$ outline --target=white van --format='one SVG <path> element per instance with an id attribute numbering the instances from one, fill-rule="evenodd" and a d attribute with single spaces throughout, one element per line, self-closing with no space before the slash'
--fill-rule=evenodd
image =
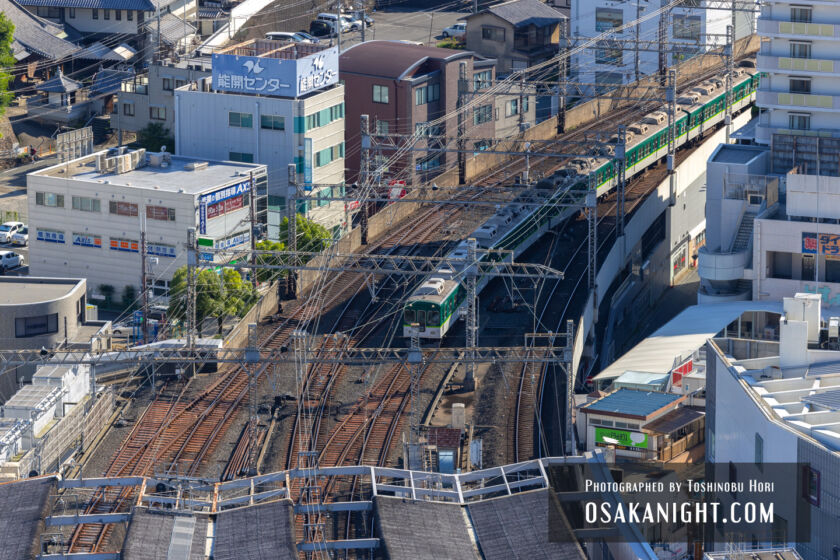
<path id="1" fill-rule="evenodd" d="M 338 18 L 337 14 L 327 13 L 321 13 L 316 17 L 316 21 L 321 21 L 331 25 L 335 29 L 337 24 Z M 341 29 L 342 33 L 351 31 L 353 27 L 351 18 L 342 15 L 341 22 Z"/>

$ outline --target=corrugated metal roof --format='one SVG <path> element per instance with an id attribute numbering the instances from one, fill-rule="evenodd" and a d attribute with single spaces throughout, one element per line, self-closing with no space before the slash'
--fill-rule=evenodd
<path id="1" fill-rule="evenodd" d="M 680 399 L 683 395 L 653 391 L 645 391 L 626 388 L 622 388 L 596 401 L 587 404 L 581 407 L 581 411 L 600 412 L 609 412 L 644 417 Z"/>
<path id="2" fill-rule="evenodd" d="M 356 44 L 343 51 L 340 56 L 340 73 L 349 73 L 366 75 L 392 79 L 400 78 L 408 70 L 417 66 L 428 59 L 449 59 L 456 56 L 475 56 L 472 52 L 468 51 L 431 47 L 393 41 L 374 40 Z"/>
<path id="3" fill-rule="evenodd" d="M 803 403 L 811 404 L 834 411 L 840 411 L 840 389 L 835 389 L 800 398 Z"/>
<path id="4" fill-rule="evenodd" d="M 14 482 L 0 485 L 0 544 L 0 560 L 18 560 L 22 558 L 30 558 L 38 540 L 37 536 L 42 517 L 45 513 L 46 502 L 54 486 L 55 478 L 49 477 Z"/>
<path id="5" fill-rule="evenodd" d="M 616 379 L 614 383 L 621 383 L 641 385 L 658 385 L 668 381 L 669 373 L 627 371 Z"/>
<path id="6" fill-rule="evenodd" d="M 293 504 L 291 500 L 285 499 L 279 501 L 221 511 L 217 516 L 213 555 L 216 560 L 255 560 L 269 558 L 276 560 L 296 560 L 298 556 L 295 543 Z"/>
<path id="7" fill-rule="evenodd" d="M 83 9 L 103 9 L 149 11 L 155 11 L 155 5 L 149 0 L 24 0 L 20 3 L 25 6 L 38 7 L 57 7 Z"/>
<path id="8" fill-rule="evenodd" d="M 495 15 L 501 18 L 515 26 L 534 25 L 539 27 L 554 24 L 566 19 L 566 16 L 553 8 L 537 0 L 514 0 L 489 7 L 486 11 Z"/>
<path id="9" fill-rule="evenodd" d="M 645 430 L 662 434 L 669 434 L 674 432 L 703 417 L 705 413 L 692 408 L 684 407 L 680 407 L 665 414 L 644 426 Z"/>

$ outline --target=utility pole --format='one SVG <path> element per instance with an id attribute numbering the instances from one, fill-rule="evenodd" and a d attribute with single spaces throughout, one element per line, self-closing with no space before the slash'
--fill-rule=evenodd
<path id="1" fill-rule="evenodd" d="M 469 348 L 464 383 L 464 389 L 468 391 L 476 390 L 475 369 L 475 348 L 477 344 L 477 290 L 476 285 L 477 243 L 475 238 L 468 238 L 467 243 L 467 257 L 465 273 L 467 288 L 466 346 Z"/>
<path id="2" fill-rule="evenodd" d="M 249 439 L 248 456 L 248 473 L 250 477 L 256 475 L 258 412 L 258 392 L 257 383 L 258 367 L 260 359 L 260 354 L 258 349 L 257 332 L 257 325 L 253 323 L 248 325 L 248 345 L 246 352 L 245 360 L 247 367 L 249 379 L 249 416 L 248 435 Z"/>
<path id="3" fill-rule="evenodd" d="M 478 12 L 478 0 L 473 0 L 472 5 L 472 13 L 474 14 Z"/>
<path id="4" fill-rule="evenodd" d="M 198 261 L 197 242 L 196 231 L 194 227 L 190 227 L 187 233 L 187 301 L 186 334 L 187 348 L 192 352 L 195 348 L 196 318 L 196 273 Z M 190 371 L 194 375 L 195 371 L 195 364 L 191 360 Z"/>
<path id="5" fill-rule="evenodd" d="M 339 55 L 341 52 L 341 42 L 343 26 L 343 22 L 341 16 L 341 0 L 339 0 L 337 4 L 337 23 L 336 21 L 337 29 L 337 44 Z"/>
<path id="6" fill-rule="evenodd" d="M 525 85 L 524 76 L 520 78 L 519 92 L 518 107 L 518 124 L 519 132 L 523 132 L 525 129 L 525 93 Z"/>
<path id="7" fill-rule="evenodd" d="M 668 141 L 667 170 L 669 177 L 669 206 L 674 206 L 676 202 L 675 161 L 676 139 L 676 113 L 677 109 L 676 90 L 676 69 L 671 69 L 668 73 L 668 87 L 666 91 L 666 99 L 668 103 Z"/>
<path id="8" fill-rule="evenodd" d="M 369 115 L 364 114 L 360 116 L 361 138 L 361 160 L 359 184 L 362 190 L 366 192 L 370 187 L 370 152 L 371 142 L 369 126 Z M 367 200 L 361 199 L 361 215 L 360 219 L 361 231 L 361 244 L 365 246 L 368 242 L 368 216 L 369 210 Z"/>
<path id="9" fill-rule="evenodd" d="M 565 132 L 566 108 L 566 81 L 567 69 L 568 43 L 568 34 L 565 27 L 561 27 L 563 36 L 561 38 L 561 47 L 564 51 L 558 62 L 558 102 L 557 125 L 557 134 L 561 134 Z"/>
<path id="10" fill-rule="evenodd" d="M 466 62 L 460 62 L 459 67 L 458 94 L 456 104 L 458 109 L 457 114 L 458 139 L 457 144 L 458 149 L 457 158 L 459 178 L 459 184 L 466 184 L 466 155 L 465 151 L 466 143 L 466 117 L 461 109 L 465 103 L 468 86 L 466 71 Z"/>
<path id="11" fill-rule="evenodd" d="M 287 201 L 286 201 L 288 225 L 287 232 L 287 238 L 288 250 L 292 252 L 297 252 L 297 239 L 296 222 L 297 212 L 296 208 L 297 202 L 297 172 L 295 164 L 288 164 L 288 178 Z M 297 273 L 295 270 L 289 270 L 287 278 L 287 296 L 291 299 L 297 299 L 297 294 L 296 277 Z"/>
<path id="12" fill-rule="evenodd" d="M 634 53 L 635 81 L 638 82 L 640 78 L 640 53 L 639 49 L 640 33 L 640 21 L 639 23 L 641 9 L 640 0 L 635 0 L 636 8 L 635 42 Z"/>
<path id="13" fill-rule="evenodd" d="M 142 340 L 143 344 L 147 343 L 149 339 L 148 325 L 149 309 L 149 303 L 148 292 L 149 288 L 147 278 L 147 257 L 145 215 L 142 219 L 142 224 L 140 238 L 141 274 L 142 313 L 142 321 L 141 325 L 142 333 Z"/>
<path id="14" fill-rule="evenodd" d="M 249 197 L 250 209 L 249 213 L 250 227 L 250 247 L 252 252 L 250 260 L 252 265 L 256 265 L 256 255 L 254 252 L 256 249 L 256 234 L 257 228 L 255 203 L 256 205 L 255 186 L 253 172 L 250 172 L 249 179 Z M 251 283 L 253 288 L 257 289 L 257 278 L 256 269 L 254 268 L 251 272 Z"/>
<path id="15" fill-rule="evenodd" d="M 361 17 L 361 42 L 365 42 L 366 38 L 366 12 L 362 4 Z"/>
<path id="16" fill-rule="evenodd" d="M 566 392 L 565 415 L 565 438 L 566 442 L 565 451 L 568 456 L 576 455 L 574 445 L 573 422 L 572 413 L 574 406 L 574 391 L 576 379 L 576 371 L 574 370 L 572 360 L 573 352 L 567 351 L 564 366 L 566 373 Z M 567 348 L 574 348 L 574 322 L 571 320 L 567 320 L 566 327 L 566 342 Z"/>
<path id="17" fill-rule="evenodd" d="M 623 125 L 618 125 L 618 141 L 615 147 L 615 157 L 617 169 L 617 190 L 618 198 L 616 207 L 617 237 L 621 237 L 624 233 L 625 217 L 625 201 L 626 179 L 626 127 Z"/>
<path id="18" fill-rule="evenodd" d="M 420 384 L 420 377 L 423 371 L 422 354 L 420 347 L 419 336 L 419 323 L 412 323 L 412 332 L 410 344 L 411 352 L 408 360 L 411 370 L 411 395 L 412 402 L 410 427 L 410 443 L 415 444 L 419 444 L 420 436 L 420 406 L 419 402 Z"/>
<path id="19" fill-rule="evenodd" d="M 670 13 L 670 7 L 663 12 L 659 14 L 658 31 L 658 72 L 660 80 L 660 85 L 665 86 L 667 77 L 667 55 L 665 46 L 667 40 L 668 24 Z M 638 42 L 635 48 L 638 49 Z"/>
<path id="20" fill-rule="evenodd" d="M 734 22 L 735 18 L 734 1 L 732 14 L 733 24 L 727 27 L 727 43 L 725 47 L 726 63 L 727 68 L 726 75 L 726 97 L 725 120 L 725 143 L 730 143 L 732 123 L 732 114 L 734 71 L 734 39 L 735 31 Z"/>

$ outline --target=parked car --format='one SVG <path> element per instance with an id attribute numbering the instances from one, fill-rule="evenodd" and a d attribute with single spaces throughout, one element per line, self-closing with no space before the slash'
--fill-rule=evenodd
<path id="1" fill-rule="evenodd" d="M 142 330 L 142 323 L 135 321 L 134 317 L 132 317 L 127 320 L 112 325 L 112 335 L 118 337 L 129 337 Z M 149 332 L 153 331 L 155 327 L 160 321 L 150 318 L 149 321 Z"/>
<path id="2" fill-rule="evenodd" d="M 307 43 L 312 42 L 296 33 L 290 32 L 269 32 L 265 34 L 265 38 L 269 40 L 274 40 L 294 42 Z"/>
<path id="3" fill-rule="evenodd" d="M 451 37 L 456 38 L 464 38 L 466 31 L 466 22 L 458 22 L 448 27 L 444 28 L 441 35 L 445 38 Z"/>
<path id="4" fill-rule="evenodd" d="M 0 251 L 0 271 L 4 272 L 24 265 L 24 258 L 20 255 L 11 251 Z"/>
<path id="5" fill-rule="evenodd" d="M 318 37 L 331 37 L 336 35 L 334 23 L 317 20 L 310 22 L 309 33 Z"/>
<path id="6" fill-rule="evenodd" d="M 375 23 L 374 19 L 361 10 L 351 10 L 342 12 L 342 17 L 346 16 L 351 18 L 351 19 L 360 23 L 363 19 L 364 21 L 365 27 L 372 27 Z"/>
<path id="7" fill-rule="evenodd" d="M 338 17 L 336 14 L 326 13 L 321 13 L 316 17 L 316 21 L 320 21 L 332 26 L 334 34 L 338 29 Z M 349 32 L 352 28 L 350 18 L 341 17 L 341 32 Z"/>
<path id="8" fill-rule="evenodd" d="M 306 32 L 301 30 L 302 31 L 295 32 L 296 35 L 302 38 L 307 40 L 312 43 L 319 43 L 320 39 Z"/>
<path id="9" fill-rule="evenodd" d="M 26 246 L 28 243 L 28 227 L 24 226 L 13 235 L 11 240 L 12 244 L 20 246 Z"/>
<path id="10" fill-rule="evenodd" d="M 0 225 L 0 243 L 9 243 L 13 235 L 18 232 L 22 228 L 26 226 L 21 222 L 7 222 Z"/>

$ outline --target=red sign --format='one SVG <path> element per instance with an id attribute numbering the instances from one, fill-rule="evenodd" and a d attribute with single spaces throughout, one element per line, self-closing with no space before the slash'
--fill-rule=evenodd
<path id="1" fill-rule="evenodd" d="M 400 199 L 406 196 L 406 180 L 390 180 L 389 183 L 389 191 L 388 198 L 393 200 Z"/>
<path id="2" fill-rule="evenodd" d="M 360 207 L 360 202 L 356 200 L 357 201 L 350 201 L 345 203 L 345 210 L 350 211 L 354 210 Z"/>
<path id="3" fill-rule="evenodd" d="M 244 195 L 239 196 L 223 200 L 214 204 L 207 206 L 207 219 L 211 219 L 225 214 L 243 207 Z"/>
<path id="4" fill-rule="evenodd" d="M 673 369 L 671 373 L 672 377 L 672 386 L 677 387 L 681 387 L 682 383 L 682 378 L 690 373 L 693 369 L 693 361 L 694 360 L 690 359 L 685 362 L 679 366 Z"/>

